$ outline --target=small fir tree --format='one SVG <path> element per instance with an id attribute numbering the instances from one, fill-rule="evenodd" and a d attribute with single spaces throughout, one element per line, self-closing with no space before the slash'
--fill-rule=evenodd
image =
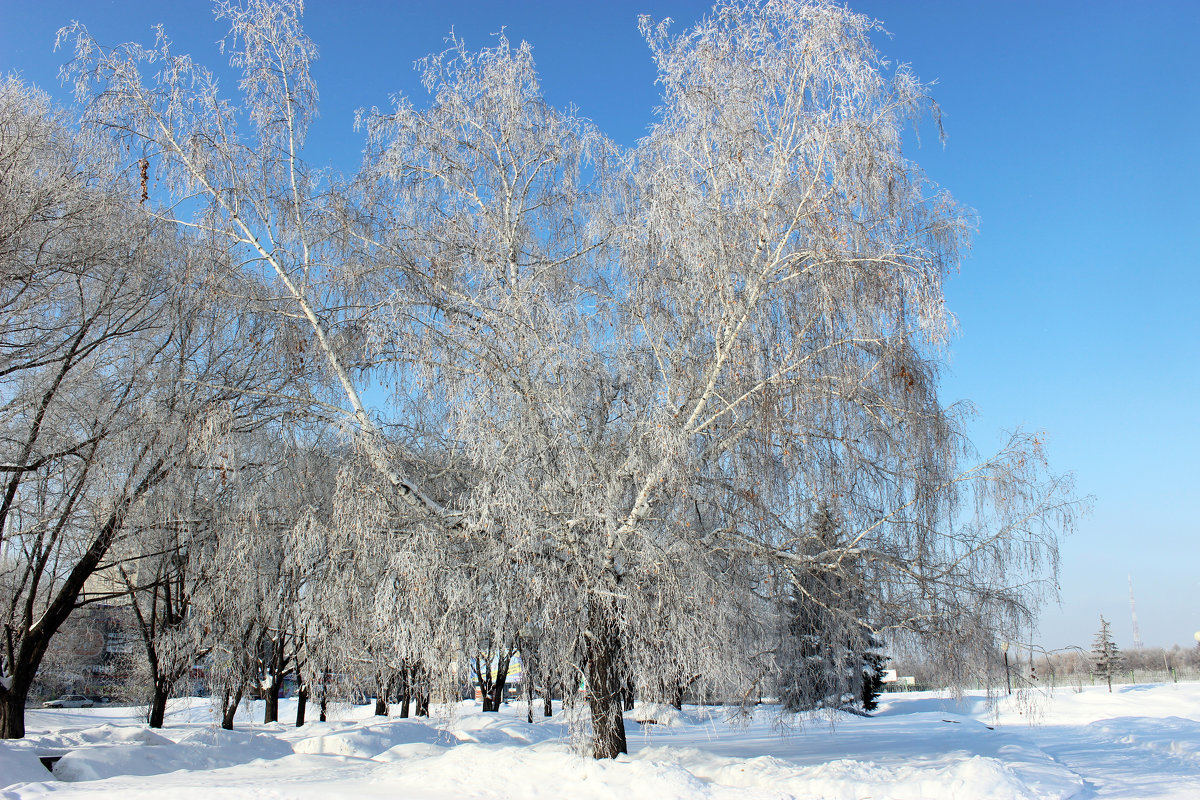
<path id="1" fill-rule="evenodd" d="M 1112 691 L 1112 677 L 1120 668 L 1122 657 L 1116 645 L 1111 636 L 1110 625 L 1101 614 L 1101 627 L 1094 640 L 1092 655 L 1094 673 L 1105 678 L 1110 692 Z"/>

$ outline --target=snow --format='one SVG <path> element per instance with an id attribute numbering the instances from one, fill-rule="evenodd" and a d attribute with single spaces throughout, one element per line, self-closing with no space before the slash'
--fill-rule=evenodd
<path id="1" fill-rule="evenodd" d="M 25 748 L 5 743 L 0 743 L 0 783 L 37 782 L 49 779 L 50 775 L 39 760 L 36 751 L 30 748 Z"/>
<path id="2" fill-rule="evenodd" d="M 720 708 L 644 706 L 627 715 L 630 755 L 614 761 L 594 761 L 575 754 L 562 711 L 545 721 L 538 702 L 533 725 L 525 722 L 523 705 L 506 706 L 499 714 L 482 714 L 472 702 L 439 708 L 430 721 L 370 717 L 371 706 L 339 707 L 331 721 L 304 725 L 254 723 L 244 709 L 233 732 L 217 729 L 209 702 L 195 698 L 172 703 L 164 730 L 148 731 L 133 708 L 30 709 L 25 740 L 0 743 L 0 798 L 210 798 L 277 798 L 398 797 L 431 800 L 503 798 L 561 798 L 643 800 L 834 798 L 842 800 L 985 798 L 1000 800 L 1076 798 L 1200 798 L 1200 684 L 1123 686 L 1110 694 L 1105 686 L 990 701 L 983 693 L 969 693 L 960 700 L 933 693 L 884 695 L 878 713 L 869 718 L 848 715 L 812 717 L 781 729 L 772 708 L 762 707 L 750 718 L 730 725 Z M 52 775 L 38 761 L 38 755 L 61 755 Z M 294 713 L 294 706 L 284 700 L 280 714 Z M 261 704 L 254 704 L 253 719 L 261 719 Z"/>

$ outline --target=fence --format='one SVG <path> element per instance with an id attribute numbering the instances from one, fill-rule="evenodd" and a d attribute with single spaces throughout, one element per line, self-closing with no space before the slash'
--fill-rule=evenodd
<path id="1" fill-rule="evenodd" d="M 1196 682 L 1200 680 L 1200 671 L 1188 669 L 1179 670 L 1172 668 L 1168 670 L 1119 670 L 1112 675 L 1112 685 L 1120 685 Z M 1094 672 L 1086 675 L 1067 674 L 1047 676 L 1048 680 L 1054 681 L 1051 685 L 1056 687 L 1075 686 L 1090 686 L 1107 685 L 1107 678 Z"/>
<path id="2" fill-rule="evenodd" d="M 1081 689 L 1088 686 L 1107 686 L 1107 681 L 1104 676 L 1093 673 L 1057 673 L 1040 672 L 1035 679 L 1027 673 L 1027 665 L 1021 665 L 1022 669 L 1013 668 L 1009 674 L 1013 689 L 1045 688 L 1054 689 Z M 1170 670 L 1124 670 L 1113 673 L 1112 686 L 1123 686 L 1145 684 L 1200 682 L 1200 670 L 1171 668 Z M 947 688 L 939 683 L 917 681 L 910 683 L 889 683 L 882 687 L 884 693 L 899 693 L 921 691 L 938 691 Z M 985 684 L 966 685 L 965 689 L 986 689 Z M 991 688 L 1003 691 L 1006 687 L 1002 679 L 1000 686 Z"/>

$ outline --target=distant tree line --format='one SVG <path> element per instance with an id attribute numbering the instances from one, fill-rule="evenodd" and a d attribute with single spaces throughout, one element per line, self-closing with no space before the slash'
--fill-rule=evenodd
<path id="1" fill-rule="evenodd" d="M 1040 687 L 1076 685 L 1089 685 L 1090 681 L 1107 681 L 1108 672 L 1112 673 L 1114 683 L 1128 683 L 1132 680 L 1194 680 L 1200 676 L 1200 646 L 1184 647 L 1178 644 L 1167 648 L 1157 647 L 1120 650 L 1108 669 L 1097 663 L 1097 650 L 1079 647 L 1065 648 L 1051 652 L 1016 646 L 1009 647 L 1010 677 L 1016 687 Z M 913 677 L 918 686 L 943 689 L 947 685 L 934 664 L 918 656 L 901 656 L 892 659 L 888 665 L 902 675 Z M 1002 651 L 998 651 L 992 660 L 990 671 L 982 673 L 972 685 L 983 687 L 1002 687 L 1005 682 Z"/>

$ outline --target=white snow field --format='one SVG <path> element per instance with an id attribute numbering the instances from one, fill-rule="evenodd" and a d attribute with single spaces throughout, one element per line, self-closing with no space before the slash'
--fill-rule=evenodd
<path id="1" fill-rule="evenodd" d="M 444 709 L 430 721 L 371 718 L 371 706 L 341 708 L 341 720 L 304 725 L 252 723 L 246 713 L 232 732 L 217 729 L 207 700 L 177 701 L 162 731 L 149 731 L 130 707 L 29 711 L 26 739 L 0 743 L 0 798 L 73 797 L 154 798 L 411 798 L 421 800 L 460 798 L 603 798 L 661 800 L 704 798 L 829 798 L 858 800 L 892 798 L 1200 798 L 1200 683 L 1061 690 L 1034 704 L 1012 696 L 992 705 L 982 693 L 970 693 L 959 702 L 934 692 L 884 696 L 875 717 L 814 718 L 781 734 L 767 706 L 746 724 L 729 725 L 718 708 L 644 708 L 628 714 L 630 756 L 601 763 L 573 754 L 562 712 L 528 725 L 519 704 L 485 716 L 472 702 Z M 37 756 L 61 755 L 51 776 Z M 294 704 L 283 701 L 280 714 L 294 713 Z M 261 719 L 261 703 L 254 704 L 253 718 Z"/>

